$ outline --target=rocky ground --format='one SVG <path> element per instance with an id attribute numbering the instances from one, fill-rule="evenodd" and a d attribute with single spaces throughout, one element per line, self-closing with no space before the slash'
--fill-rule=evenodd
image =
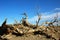
<path id="1" fill-rule="evenodd" d="M 50 23 L 52 26 L 47 25 L 49 26 L 42 26 L 44 25 L 40 26 L 38 25 L 34 25 L 27 23 L 25 20 L 22 24 L 18 23 L 20 24 L 8 24 L 10 25 L 6 24 L 6 21 L 4 21 L 2 25 L 0 27 L 0 40 L 60 40 L 60 26 L 54 26 Z"/>
<path id="2" fill-rule="evenodd" d="M 27 27 L 25 29 L 25 27 L 21 29 L 19 29 L 20 31 L 20 33 L 14 33 L 6 35 L 4 35 L 0 36 L 1 37 L 0 40 L 60 40 L 60 27 L 47 27 L 43 26 L 45 27 L 39 27 L 35 29 L 34 29 Z M 22 29 L 23 29 L 23 30 L 22 31 Z M 28 31 L 28 29 L 29 29 L 29 30 Z M 24 33 L 23 34 L 23 32 L 24 32 Z"/>
<path id="3" fill-rule="evenodd" d="M 49 29 L 46 33 L 44 32 L 42 33 L 30 34 L 25 35 L 21 36 L 11 36 L 13 37 L 9 40 L 60 40 L 60 27 L 55 27 L 56 32 L 53 32 L 52 30 L 54 30 L 54 28 L 52 28 L 51 27 L 51 32 Z"/>

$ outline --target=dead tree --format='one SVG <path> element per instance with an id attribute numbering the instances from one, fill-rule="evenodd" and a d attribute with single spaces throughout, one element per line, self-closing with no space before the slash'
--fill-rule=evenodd
<path id="1" fill-rule="evenodd" d="M 14 22 L 15 20 L 14 26 L 18 26 L 18 24 L 19 24 L 17 20 L 15 18 Z"/>
<path id="2" fill-rule="evenodd" d="M 6 24 L 7 20 L 7 17 L 3 23 L 2 22 L 2 26 L 3 28 Z"/>
<path id="3" fill-rule="evenodd" d="M 0 33 L 1 31 L 0 35 L 7 34 L 9 34 L 13 32 L 11 31 L 15 29 L 11 26 L 6 24 L 7 23 L 7 19 L 5 19 L 5 20 L 2 24 L 0 28 Z"/>
<path id="4" fill-rule="evenodd" d="M 41 19 L 41 14 L 38 14 L 38 20 L 36 22 L 36 26 L 38 26 L 39 22 Z"/>
<path id="5" fill-rule="evenodd" d="M 53 23 L 57 22 L 57 20 L 55 16 L 52 22 L 47 22 L 46 20 L 46 24 L 48 24 L 48 26 L 54 26 Z"/>
<path id="6" fill-rule="evenodd" d="M 15 18 L 15 23 L 18 24 L 18 22 Z"/>
<path id="7" fill-rule="evenodd" d="M 28 17 L 26 13 L 23 14 L 25 17 L 22 18 L 22 24 L 25 26 L 29 26 L 28 19 L 27 21 Z"/>

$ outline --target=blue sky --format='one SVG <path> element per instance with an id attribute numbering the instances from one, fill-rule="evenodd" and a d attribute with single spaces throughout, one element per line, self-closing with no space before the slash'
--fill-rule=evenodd
<path id="1" fill-rule="evenodd" d="M 7 18 L 8 19 L 8 22 L 7 23 L 14 23 L 15 18 L 16 20 L 20 20 L 22 18 L 21 15 L 22 13 L 26 12 L 29 17 L 29 20 L 31 20 L 31 19 L 33 20 L 35 16 L 36 17 L 37 7 L 39 7 L 40 10 L 38 11 L 41 13 L 45 16 L 45 15 L 52 15 L 53 14 L 56 13 L 54 12 L 55 9 L 60 9 L 60 0 L 0 0 L 0 25 L 4 21 L 5 18 Z M 53 11 L 53 13 L 52 12 Z M 60 13 L 59 14 L 60 14 Z M 35 18 L 36 19 L 36 18 Z M 32 22 L 32 21 L 31 22 Z M 33 23 L 34 23 L 34 22 Z"/>

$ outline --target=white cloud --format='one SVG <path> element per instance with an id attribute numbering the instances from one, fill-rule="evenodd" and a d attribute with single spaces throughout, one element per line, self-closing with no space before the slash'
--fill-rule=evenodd
<path id="1" fill-rule="evenodd" d="M 55 8 L 55 10 L 60 10 L 60 8 Z"/>
<path id="2" fill-rule="evenodd" d="M 53 17 L 55 17 L 57 13 L 52 13 L 48 15 L 42 15 L 41 17 L 41 21 L 51 20 L 55 18 Z M 28 19 L 29 22 L 32 23 L 36 22 L 38 19 L 38 17 L 36 16 L 33 17 Z M 58 12 L 58 18 L 60 18 L 60 12 Z M 48 13 L 48 12 L 47 11 L 47 13 Z"/>

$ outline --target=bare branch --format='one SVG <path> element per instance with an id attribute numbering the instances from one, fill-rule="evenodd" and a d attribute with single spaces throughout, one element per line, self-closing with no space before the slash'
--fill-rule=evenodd
<path id="1" fill-rule="evenodd" d="M 7 17 L 3 23 L 2 24 L 2 28 L 5 24 L 6 26 L 7 19 Z"/>
<path id="2" fill-rule="evenodd" d="M 36 22 L 36 26 L 38 26 L 39 22 L 41 19 L 41 14 L 37 14 L 38 16 L 38 20 Z"/>

